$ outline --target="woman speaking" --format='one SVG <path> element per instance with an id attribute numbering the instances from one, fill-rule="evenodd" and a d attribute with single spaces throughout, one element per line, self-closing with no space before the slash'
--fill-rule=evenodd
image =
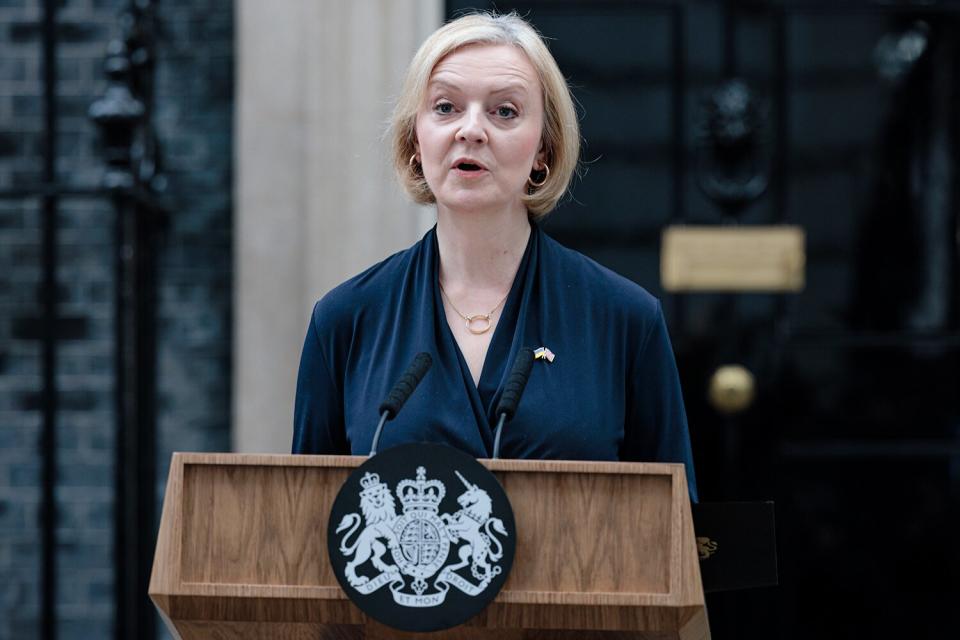
<path id="1" fill-rule="evenodd" d="M 497 404 L 516 353 L 527 346 L 538 352 L 522 401 L 502 435 L 501 456 L 508 458 L 658 461 L 685 463 L 691 495 L 696 496 L 688 427 L 675 363 L 660 303 L 641 287 L 552 240 L 536 225 L 566 192 L 578 162 L 580 138 L 575 109 L 566 81 L 538 33 L 518 15 L 472 14 L 454 20 L 430 35 L 413 58 L 392 117 L 390 136 L 394 166 L 407 192 L 417 203 L 436 203 L 437 223 L 417 244 L 388 258 L 332 290 L 315 305 L 304 342 L 296 392 L 293 453 L 367 454 L 378 422 L 377 405 L 418 352 L 429 352 L 435 364 L 400 413 L 383 433 L 380 450 L 405 442 L 441 442 L 480 458 L 491 456 Z"/>

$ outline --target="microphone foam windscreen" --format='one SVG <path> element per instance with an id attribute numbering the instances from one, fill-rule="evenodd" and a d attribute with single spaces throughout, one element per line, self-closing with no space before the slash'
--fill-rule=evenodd
<path id="1" fill-rule="evenodd" d="M 523 348 L 518 353 L 509 376 L 504 386 L 504 390 L 496 411 L 496 415 L 505 414 L 508 420 L 512 418 L 516 411 L 521 396 L 527 383 L 534 361 L 534 352 L 529 348 Z"/>
<path id="2" fill-rule="evenodd" d="M 395 417 L 432 365 L 432 359 L 429 353 L 421 352 L 414 359 L 412 363 L 396 383 L 378 409 L 378 413 L 388 412 L 390 420 Z"/>

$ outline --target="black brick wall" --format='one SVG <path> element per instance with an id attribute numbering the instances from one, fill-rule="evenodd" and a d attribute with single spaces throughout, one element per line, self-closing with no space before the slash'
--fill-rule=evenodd
<path id="1" fill-rule="evenodd" d="M 162 33 L 158 54 L 155 122 L 161 139 L 173 213 L 160 247 L 158 294 L 158 495 L 162 495 L 171 450 L 225 450 L 229 449 L 231 284 L 231 196 L 233 44 L 233 3 L 226 0 L 157 2 Z M 57 377 L 59 387 L 57 512 L 58 516 L 58 638 L 111 638 L 113 626 L 114 308 L 113 238 L 114 210 L 107 199 L 69 198 L 61 200 L 58 225 L 60 328 Z M 39 201 L 0 198 L 0 576 L 0 640 L 33 638 L 39 636 L 41 367 L 39 333 L 41 263 Z M 103 89 L 102 61 L 108 39 L 120 35 L 118 12 L 127 3 L 121 0 L 63 0 L 60 4 L 58 66 L 58 178 L 65 185 L 98 186 L 102 168 L 94 129 L 85 112 Z M 39 0 L 0 0 L 0 191 L 40 180 L 43 138 L 41 32 L 42 7 Z"/>

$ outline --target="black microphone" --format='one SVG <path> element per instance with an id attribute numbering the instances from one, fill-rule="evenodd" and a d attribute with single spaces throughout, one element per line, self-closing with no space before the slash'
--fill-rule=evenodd
<path id="1" fill-rule="evenodd" d="M 381 416 L 373 438 L 370 456 L 375 455 L 383 427 L 386 421 L 394 419 L 432 365 L 432 359 L 429 353 L 421 352 L 415 356 L 414 360 L 387 395 L 378 410 Z"/>
<path id="2" fill-rule="evenodd" d="M 534 360 L 534 352 L 529 348 L 523 348 L 518 353 L 514 362 L 513 367 L 505 384 L 503 392 L 495 413 L 500 415 L 496 429 L 492 459 L 497 459 L 499 454 L 501 434 L 504 423 L 515 415 L 517 407 L 531 373 Z"/>

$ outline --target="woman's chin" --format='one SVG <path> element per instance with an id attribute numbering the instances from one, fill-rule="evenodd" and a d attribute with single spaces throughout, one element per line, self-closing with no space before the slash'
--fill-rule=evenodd
<path id="1" fill-rule="evenodd" d="M 472 214 L 470 213 L 501 212 L 510 209 L 524 209 L 519 197 L 512 201 L 499 197 L 493 197 L 489 194 L 464 190 L 442 199 L 438 198 L 438 204 L 443 208 L 455 213 Z"/>

